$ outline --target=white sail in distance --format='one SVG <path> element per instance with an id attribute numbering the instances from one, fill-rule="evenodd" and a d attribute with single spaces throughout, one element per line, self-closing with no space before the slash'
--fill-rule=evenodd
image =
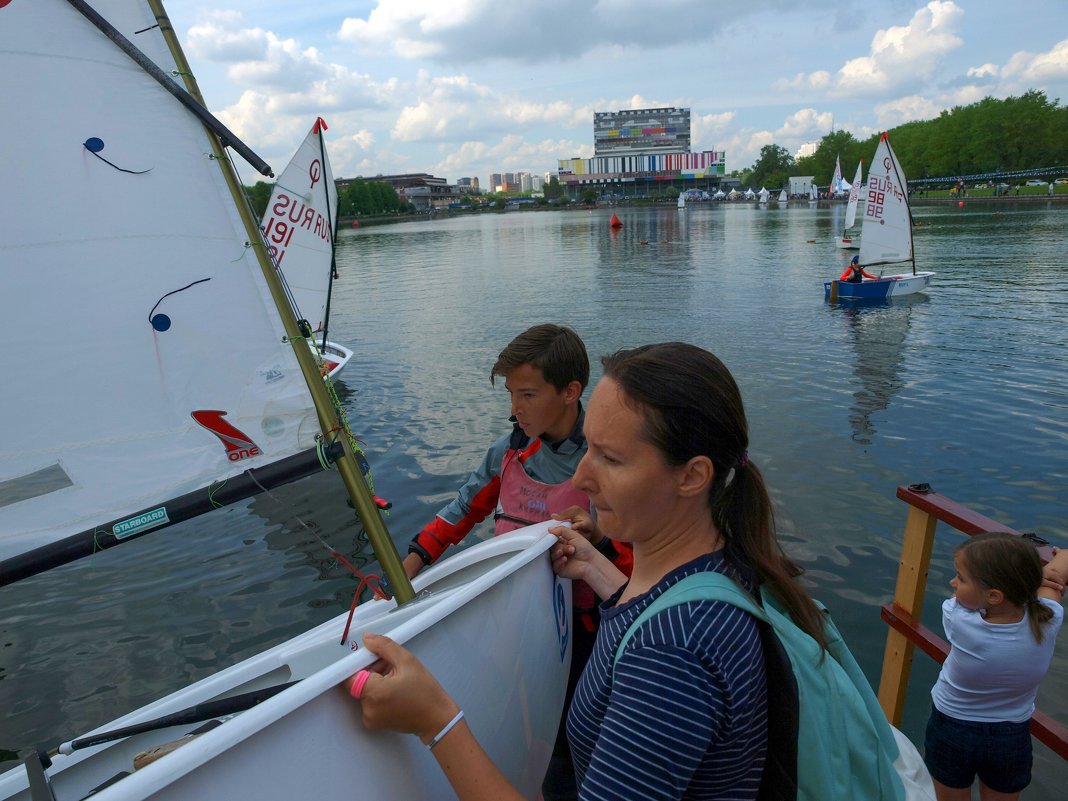
<path id="1" fill-rule="evenodd" d="M 10 339 L 0 358 L 4 389 L 0 396 L 0 559 L 35 548 L 310 447 L 318 430 L 310 395 L 254 254 L 239 215 L 202 124 L 124 52 L 64 0 L 37 0 L 0 5 L 0 71 L 20 78 L 5 83 L 2 128 L 8 158 L 0 162 L 0 180 L 16 200 L 0 221 L 1 310 Z M 179 72 L 147 4 L 128 0 L 94 0 L 93 7 L 166 73 Z M 150 513 L 131 520 L 116 536 L 159 524 Z"/>
<path id="2" fill-rule="evenodd" d="M 323 332 L 333 265 L 334 229 L 338 200 L 336 187 L 323 139 L 326 123 L 318 117 L 295 155 L 276 182 L 262 221 L 262 228 L 273 260 L 281 271 L 292 294 L 298 316 L 308 321 L 314 332 Z"/>
<path id="3" fill-rule="evenodd" d="M 847 230 L 855 224 L 856 214 L 859 202 L 860 190 L 862 183 L 862 162 L 858 162 L 858 167 L 851 185 L 848 199 L 844 225 L 844 229 Z"/>
<path id="4" fill-rule="evenodd" d="M 908 200 L 906 179 L 888 139 L 888 135 L 884 131 L 870 166 L 867 187 L 866 205 L 862 225 L 862 239 L 859 257 L 860 263 L 864 266 L 911 261 L 913 257 L 911 213 Z"/>
<path id="5" fill-rule="evenodd" d="M 836 161 L 834 173 L 830 184 L 828 197 L 832 198 L 839 193 L 842 181 L 842 175 L 840 161 L 840 157 L 836 155 Z"/>

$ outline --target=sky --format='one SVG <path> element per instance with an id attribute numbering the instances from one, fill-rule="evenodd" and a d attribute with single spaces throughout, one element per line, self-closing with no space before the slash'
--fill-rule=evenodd
<path id="1" fill-rule="evenodd" d="M 329 154 L 336 178 L 425 171 L 454 183 L 461 177 L 477 177 L 484 189 L 492 172 L 556 172 L 558 159 L 593 156 L 593 112 L 674 106 L 691 109 L 691 150 L 725 150 L 727 172 L 752 166 L 764 145 L 777 144 L 792 152 L 834 130 L 848 130 L 859 139 L 908 121 L 934 118 L 943 110 L 989 97 L 1003 98 L 1035 88 L 1068 104 L 1068 0 L 699 0 L 272 0 L 168 0 L 167 8 L 210 109 L 279 173 L 319 115 L 327 121 Z M 241 176 L 248 185 L 260 177 L 246 165 Z"/>

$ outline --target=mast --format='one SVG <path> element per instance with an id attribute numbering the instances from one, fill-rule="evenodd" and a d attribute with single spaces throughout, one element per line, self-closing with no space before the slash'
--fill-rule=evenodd
<path id="1" fill-rule="evenodd" d="M 327 217 L 330 226 L 331 248 L 331 259 L 329 269 L 329 280 L 327 286 L 327 299 L 323 317 L 322 350 L 326 349 L 333 281 L 336 276 L 336 237 L 338 228 L 339 208 L 331 209 L 330 204 L 329 185 L 324 186 Z M 320 150 L 320 157 L 323 167 L 325 177 L 327 161 L 323 131 L 327 126 L 322 117 L 317 117 L 315 125 L 318 135 Z M 332 170 L 329 179 L 333 181 Z"/>
<path id="2" fill-rule="evenodd" d="M 334 428 L 336 415 L 320 372 L 300 330 L 294 313 L 266 249 L 263 237 L 234 169 L 217 136 L 211 128 L 205 126 L 216 159 L 221 169 L 256 257 L 313 400 L 320 426 L 325 436 Z M 339 437 L 345 453 L 336 464 L 349 495 L 366 530 L 372 547 L 399 604 L 406 603 L 414 598 L 414 591 L 358 465 L 348 437 Z M 187 90 L 203 107 L 204 101 L 161 0 L 147 0 L 184 81 Z"/>

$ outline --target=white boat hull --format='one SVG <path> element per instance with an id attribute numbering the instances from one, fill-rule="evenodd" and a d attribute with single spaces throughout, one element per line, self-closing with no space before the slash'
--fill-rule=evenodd
<path id="1" fill-rule="evenodd" d="M 352 358 L 353 354 L 352 350 L 340 344 L 327 340 L 324 345 L 319 345 L 318 357 L 321 370 L 332 379 L 336 377 Z"/>
<path id="2" fill-rule="evenodd" d="M 836 246 L 840 249 L 859 250 L 861 242 L 861 238 L 859 236 L 855 237 L 835 237 Z"/>
<path id="3" fill-rule="evenodd" d="M 435 799 L 452 797 L 451 789 L 429 751 L 413 736 L 363 730 L 358 705 L 336 685 L 375 659 L 369 652 L 351 650 L 365 631 L 388 634 L 418 655 L 465 711 L 470 726 L 495 763 L 528 799 L 538 794 L 559 725 L 570 660 L 570 582 L 553 576 L 546 552 L 556 539 L 545 533 L 550 521 L 475 545 L 423 572 L 413 583 L 421 597 L 398 610 L 393 601 L 371 601 L 359 607 L 347 643 L 339 644 L 346 614 L 98 729 L 104 731 L 158 717 L 205 701 L 299 679 L 298 683 L 95 794 L 94 801 L 145 799 L 290 801 L 297 798 L 344 801 L 360 798 Z M 55 757 L 49 773 L 57 801 L 80 799 L 121 771 L 130 771 L 134 754 L 181 737 L 201 723 L 141 735 Z M 31 799 L 25 771 L 21 766 L 0 776 L 0 799 Z"/>

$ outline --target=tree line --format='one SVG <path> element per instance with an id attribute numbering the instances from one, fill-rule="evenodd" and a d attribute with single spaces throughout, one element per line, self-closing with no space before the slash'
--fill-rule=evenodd
<path id="1" fill-rule="evenodd" d="M 904 171 L 910 179 L 950 177 L 1051 167 L 1068 167 L 1068 107 L 1060 105 L 1059 99 L 1048 100 L 1044 92 L 1033 90 L 1018 96 L 1000 100 L 989 97 L 972 104 L 942 111 L 936 119 L 906 123 L 890 130 L 890 139 Z M 755 164 L 740 175 L 744 186 L 786 187 L 790 175 L 813 175 L 817 185 L 828 185 L 833 175 L 836 157 L 840 158 L 844 179 L 851 180 L 858 161 L 869 162 L 878 144 L 879 133 L 860 141 L 847 131 L 835 131 L 822 138 L 814 154 L 797 160 L 780 145 L 764 145 Z"/>
<path id="2" fill-rule="evenodd" d="M 389 183 L 357 178 L 348 182 L 338 193 L 338 212 L 341 217 L 353 217 L 386 214 L 404 213 L 414 211 L 412 204 L 401 200 L 397 192 Z M 244 187 L 247 196 L 257 218 L 262 219 L 274 187 L 273 183 L 260 181 L 251 187 Z"/>

